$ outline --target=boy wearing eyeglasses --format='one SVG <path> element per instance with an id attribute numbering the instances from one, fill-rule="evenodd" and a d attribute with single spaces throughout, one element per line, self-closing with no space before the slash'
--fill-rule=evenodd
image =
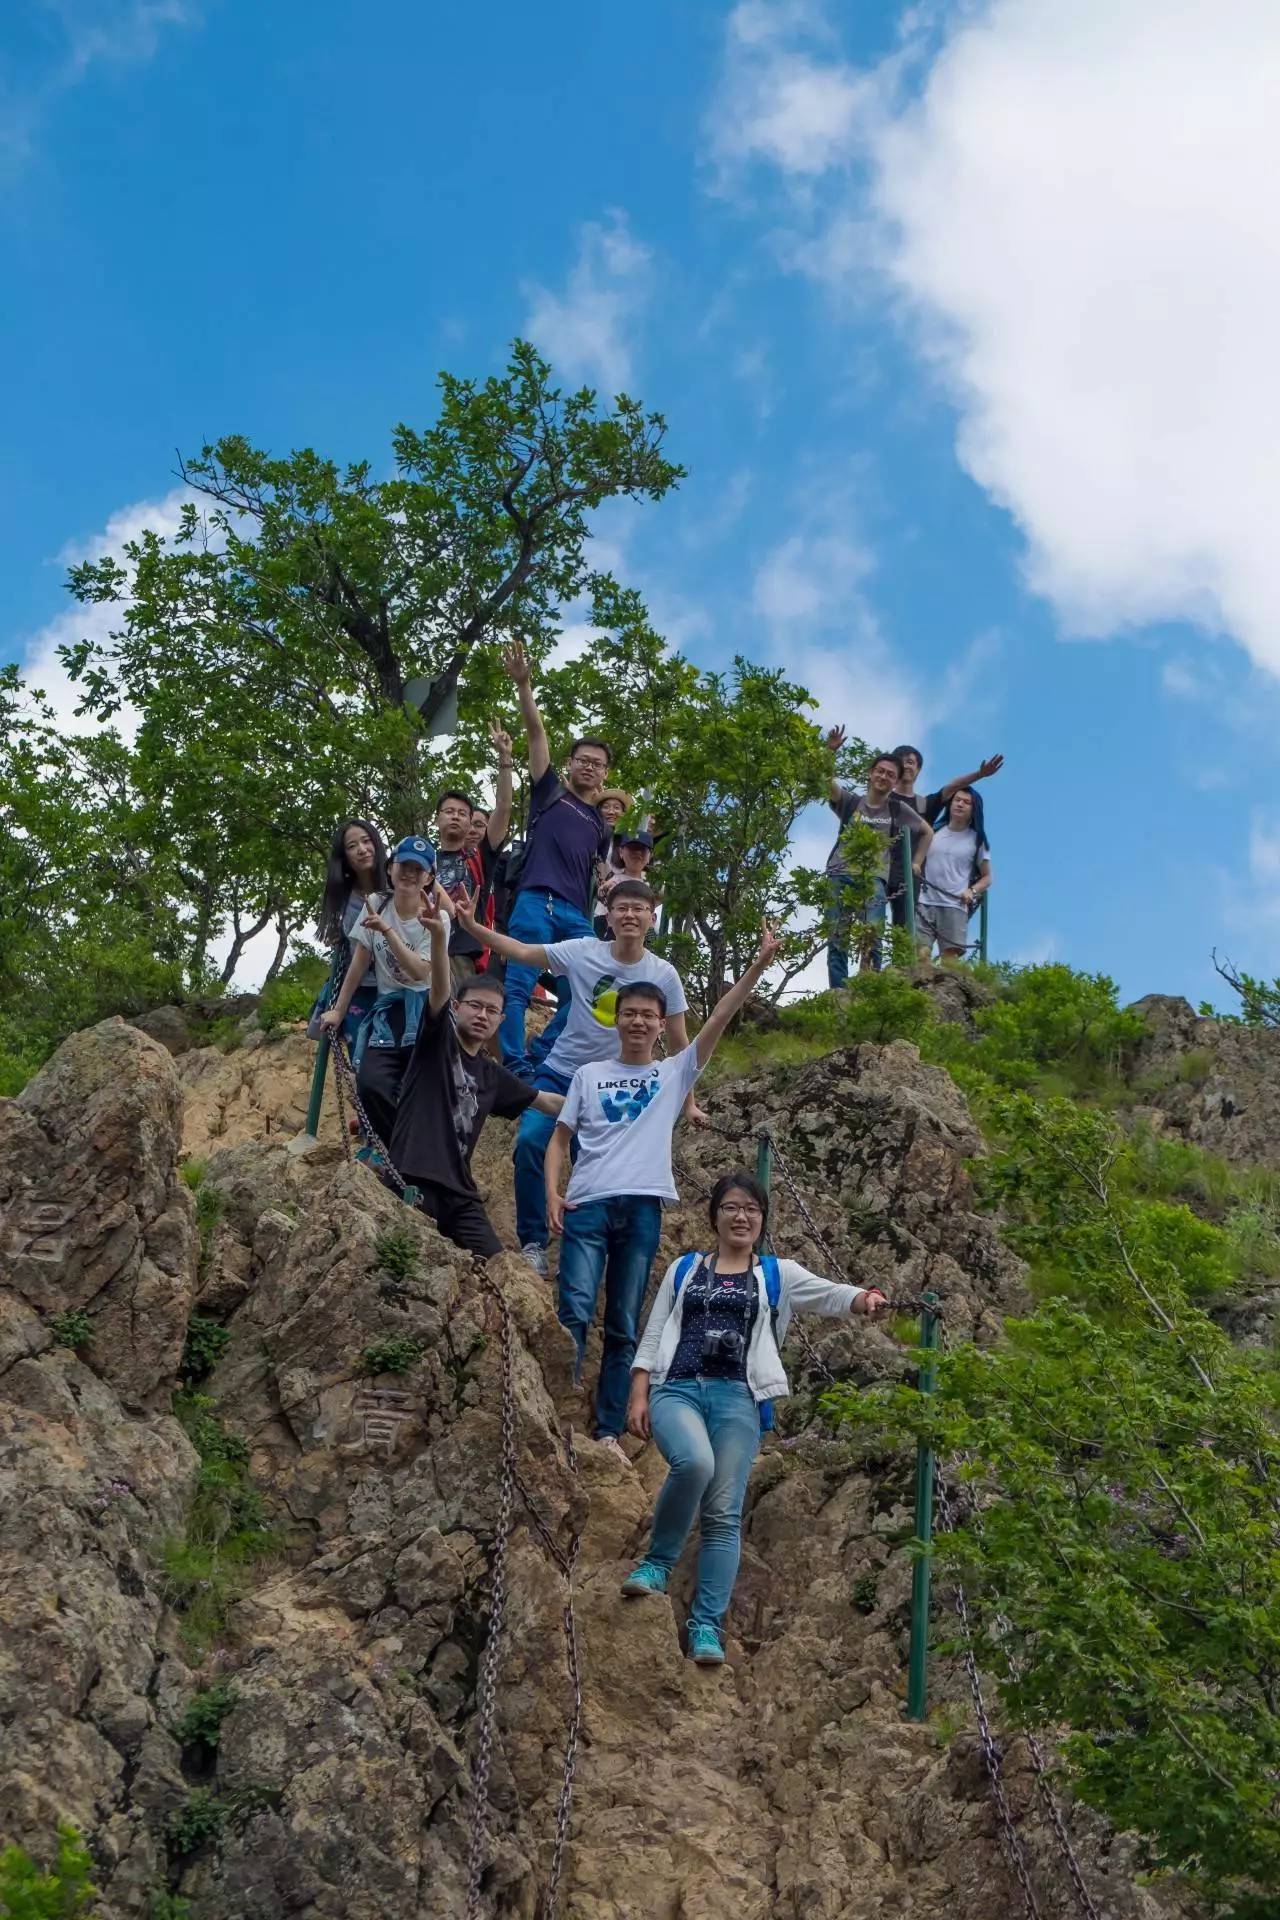
<path id="1" fill-rule="evenodd" d="M 526 730 L 531 786 L 525 853 L 515 885 L 506 930 L 511 939 L 526 945 L 546 946 L 594 934 L 589 908 L 595 868 L 608 846 L 611 832 L 597 805 L 613 757 L 610 747 L 602 740 L 586 738 L 573 741 L 563 781 L 552 767 L 545 727 L 531 686 L 529 662 L 519 642 L 513 642 L 504 656 L 505 669 L 515 686 Z M 519 1077 L 530 1079 L 534 1070 L 525 1035 L 526 1010 L 538 977 L 536 969 L 518 962 L 508 964 L 505 979 L 505 1009 L 498 1037 L 505 1066 Z"/>

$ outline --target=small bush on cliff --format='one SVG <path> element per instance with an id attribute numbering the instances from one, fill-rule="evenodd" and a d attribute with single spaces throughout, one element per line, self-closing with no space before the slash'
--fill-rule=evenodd
<path id="1" fill-rule="evenodd" d="M 1115 1085 L 1146 1028 L 1142 1016 L 1118 1007 L 1116 985 L 1108 976 L 1079 973 L 1064 965 L 1054 964 L 1020 969 L 1002 982 L 999 999 L 975 1013 L 976 1040 L 955 1024 L 938 1024 L 923 1050 L 930 1059 L 949 1068 L 966 1093 L 981 1093 L 986 1086 L 1054 1093 L 1102 1093 Z"/>
<path id="2" fill-rule="evenodd" d="M 229 1682 L 219 1682 L 194 1694 L 174 1728 L 175 1736 L 184 1747 L 200 1750 L 207 1754 L 213 1753 L 219 1745 L 221 1724 L 235 1704 L 235 1691 Z"/>
<path id="3" fill-rule="evenodd" d="M 262 992 L 257 1011 L 258 1025 L 270 1036 L 288 1025 L 304 1022 L 328 976 L 329 966 L 324 960 L 314 955 L 300 955 L 291 960 Z"/>
<path id="4" fill-rule="evenodd" d="M 58 1828 L 58 1842 L 53 1867 L 42 1871 L 23 1849 L 12 1845 L 0 1853 L 0 1915 L 5 1920 L 72 1920 L 92 1912 L 98 1891 L 92 1880 L 92 1862 L 75 1828 L 67 1825 Z"/>
<path id="5" fill-rule="evenodd" d="M 374 1249 L 376 1270 L 402 1282 L 415 1278 L 420 1270 L 420 1246 L 416 1237 L 405 1225 L 392 1225 L 381 1231 L 377 1237 Z"/>
<path id="6" fill-rule="evenodd" d="M 369 1345 L 362 1352 L 359 1362 L 363 1371 L 371 1375 L 384 1373 L 399 1374 L 408 1372 L 422 1356 L 423 1348 L 419 1342 L 408 1336 L 396 1336 Z"/>
<path id="7" fill-rule="evenodd" d="M 81 1309 L 69 1309 L 51 1318 L 48 1324 L 55 1343 L 74 1350 L 88 1343 L 93 1334 L 93 1321 L 88 1312 Z"/>
<path id="8" fill-rule="evenodd" d="M 212 1370 L 230 1342 L 230 1331 L 209 1317 L 193 1314 L 188 1323 L 181 1365 L 181 1373 L 185 1383 L 192 1384 L 205 1378 Z"/>
<path id="9" fill-rule="evenodd" d="M 936 1394 L 927 1400 L 909 1389 L 837 1390 L 827 1401 L 846 1422 L 930 1438 L 954 1479 L 969 1484 L 971 1521 L 939 1542 L 939 1555 L 965 1575 L 983 1664 L 998 1677 L 1005 1706 L 1015 1725 L 1063 1727 L 1062 1751 L 1078 1797 L 1142 1840 L 1150 1867 L 1183 1873 L 1216 1912 L 1241 1920 L 1268 1920 L 1280 1900 L 1280 1825 L 1274 1818 L 1280 1756 L 1280 1442 L 1275 1429 L 1274 1383 L 1239 1354 L 1197 1303 L 1232 1272 L 1227 1234 L 1183 1208 L 1136 1194 L 1122 1177 L 1127 1146 L 1106 1115 L 1075 1103 L 1013 1096 L 992 1103 L 988 1193 L 998 1196 L 1009 1220 L 1007 1235 L 1053 1292 L 1030 1319 L 1006 1323 L 1006 1340 L 988 1351 L 962 1343 L 941 1357 Z"/>
<path id="10" fill-rule="evenodd" d="M 183 1635 L 194 1649 L 204 1648 L 224 1631 L 230 1606 L 246 1586 L 250 1566 L 273 1551 L 277 1541 L 265 1519 L 260 1496 L 249 1481 L 246 1468 L 247 1450 L 243 1441 L 225 1432 L 208 1397 L 188 1391 L 175 1396 L 173 1411 L 201 1458 L 199 1481 L 184 1535 L 164 1542 L 163 1555 L 166 1599 L 183 1615 Z"/>

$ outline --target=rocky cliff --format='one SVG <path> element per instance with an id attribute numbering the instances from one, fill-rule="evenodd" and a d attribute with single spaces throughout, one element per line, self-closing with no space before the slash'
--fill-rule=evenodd
<path id="1" fill-rule="evenodd" d="M 188 1910 L 194 1920 L 438 1920 L 463 1914 L 475 1804 L 471 1778 L 504 1492 L 504 1366 L 515 1464 L 480 1912 L 526 1920 L 545 1912 L 573 1697 L 565 1630 L 570 1542 L 580 1540 L 571 1591 L 583 1706 L 558 1912 L 572 1920 L 989 1920 L 1024 1909 L 995 1827 L 980 1750 L 956 1674 L 939 1662 L 937 1697 L 961 1703 L 920 1727 L 903 1721 L 911 1486 L 905 1462 L 868 1460 L 804 1422 L 827 1371 L 864 1379 L 904 1364 L 893 1331 L 811 1322 L 812 1347 L 788 1349 L 797 1398 L 755 1470 L 725 1670 L 695 1670 L 679 1652 L 689 1567 L 669 1600 L 624 1604 L 617 1583 L 640 1545 L 662 1462 L 647 1448 L 627 1467 L 580 1438 L 585 1419 L 548 1287 L 508 1256 L 485 1277 L 343 1155 L 332 1117 L 309 1157 L 285 1151 L 304 1110 L 311 1050 L 297 1037 L 228 1056 L 202 1049 L 175 1059 L 153 1039 L 115 1020 L 75 1036 L 16 1101 L 0 1102 L 0 1479 L 6 1523 L 0 1539 L 0 1835 L 45 1858 L 58 1820 L 74 1822 L 94 1855 L 102 1920 Z M 936 1288 L 952 1325 L 988 1337 L 1020 1298 L 1020 1272 L 972 1201 L 965 1164 L 980 1144 L 954 1084 L 900 1042 L 713 1089 L 714 1133 L 680 1141 L 684 1205 L 668 1214 L 666 1251 L 706 1241 L 701 1193 L 768 1122 L 839 1264 L 903 1299 Z M 1136 1886 L 1125 1846 L 1073 1811 L 1067 1814 L 1099 1914 L 1118 1920 L 1181 1912 L 1174 1893 Z M 1006 1751 L 1006 1786 L 1046 1920 L 1076 1912 L 1019 1740 Z M 776 1234 L 782 1247 L 821 1265 L 781 1181 Z M 211 1371 L 173 1404 L 193 1312 Z M 481 1151 L 501 1222 L 506 1142 L 494 1126 Z M 183 1151 L 207 1162 L 196 1198 L 178 1174 Z"/>

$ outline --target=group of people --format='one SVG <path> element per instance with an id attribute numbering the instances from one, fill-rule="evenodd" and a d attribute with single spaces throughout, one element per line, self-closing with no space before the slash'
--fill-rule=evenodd
<path id="1" fill-rule="evenodd" d="M 956 777 L 931 794 L 916 791 L 924 757 L 915 746 L 902 745 L 877 757 L 867 772 L 864 792 L 844 786 L 833 774 L 828 799 L 841 828 L 827 862 L 828 904 L 826 917 L 828 981 L 832 990 L 847 986 L 852 947 L 861 965 L 873 971 L 882 967 L 884 922 L 906 928 L 909 887 L 917 953 L 922 960 L 931 959 L 935 945 L 944 964 L 964 958 L 970 948 L 969 921 L 993 881 L 982 799 L 975 784 L 999 772 L 1004 756 L 993 755 L 972 772 Z M 880 838 L 878 865 L 869 875 L 864 865 L 854 872 L 846 830 L 858 821 Z M 833 758 L 845 742 L 845 729 L 836 726 L 826 737 Z"/>
<path id="2" fill-rule="evenodd" d="M 370 821 L 346 820 L 334 840 L 320 930 L 338 957 L 316 1030 L 344 1036 L 352 1050 L 361 1102 L 388 1168 L 447 1237 L 482 1259 L 503 1250 L 471 1172 L 475 1145 L 490 1113 L 517 1121 L 513 1151 L 516 1228 L 522 1256 L 539 1275 L 548 1275 L 550 1238 L 558 1236 L 558 1317 L 575 1342 L 579 1379 L 601 1292 L 604 1297 L 602 1356 L 594 1397 L 593 1439 L 629 1465 L 622 1435 L 654 1440 L 671 1468 L 657 1502 L 648 1553 L 623 1584 L 628 1597 L 663 1593 L 696 1516 L 701 1538 L 688 1652 L 703 1665 L 722 1662 L 724 1620 L 737 1570 L 746 1480 L 774 1399 L 789 1392 L 780 1352 L 793 1312 L 876 1314 L 886 1303 L 878 1290 L 834 1283 L 768 1251 L 768 1196 L 745 1169 L 729 1169 L 711 1192 L 708 1250 L 685 1253 L 666 1268 L 641 1335 L 640 1323 L 667 1204 L 677 1200 L 671 1152 L 677 1122 L 704 1122 L 696 1087 L 723 1033 L 778 956 L 780 937 L 766 921 L 754 959 L 690 1039 L 685 991 L 676 968 L 651 948 L 659 901 L 648 876 L 655 845 L 650 821 L 627 828 L 630 796 L 607 785 L 613 753 L 601 738 L 575 739 L 563 769 L 554 768 L 526 657 L 517 643 L 504 660 L 524 719 L 530 788 L 526 838 L 508 851 L 514 760 L 511 736 L 494 724 L 495 799 L 487 811 L 459 788 L 440 795 L 431 838 L 411 833 L 387 853 Z M 830 857 L 829 972 L 833 988 L 847 983 L 851 926 L 879 934 L 887 914 L 901 925 L 906 884 L 919 887 L 914 924 L 922 951 L 965 952 L 967 915 L 991 879 L 978 782 L 999 770 L 999 756 L 927 797 L 915 793 L 922 757 L 909 746 L 877 758 L 860 793 L 832 781 L 830 800 L 843 829 L 858 819 L 884 837 L 879 871 L 858 896 L 841 840 Z M 556 1010 L 534 1037 L 525 1018 L 541 979 L 554 989 Z M 875 941 L 863 943 L 862 964 L 880 964 Z M 909 834 L 911 876 L 903 870 L 903 829 Z M 834 759 L 845 737 L 838 728 L 827 739 Z"/>

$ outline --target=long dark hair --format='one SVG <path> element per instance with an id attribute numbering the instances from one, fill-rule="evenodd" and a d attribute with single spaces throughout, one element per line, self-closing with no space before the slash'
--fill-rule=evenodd
<path id="1" fill-rule="evenodd" d="M 977 851 L 980 855 L 984 849 L 989 851 L 989 844 L 986 837 L 982 796 L 973 787 L 959 787 L 931 824 L 936 827 L 943 824 L 951 826 L 951 806 L 959 793 L 968 794 L 972 802 L 972 815 L 970 824 L 976 836 Z"/>
<path id="2" fill-rule="evenodd" d="M 335 948 L 344 939 L 343 917 L 349 893 L 356 879 L 346 858 L 344 843 L 346 833 L 354 826 L 363 830 L 372 842 L 376 854 L 371 883 L 372 892 L 386 892 L 389 888 L 386 851 L 378 829 L 368 820 L 351 817 L 342 821 L 336 830 L 329 853 L 322 901 L 316 928 L 316 937 L 324 945 Z"/>

